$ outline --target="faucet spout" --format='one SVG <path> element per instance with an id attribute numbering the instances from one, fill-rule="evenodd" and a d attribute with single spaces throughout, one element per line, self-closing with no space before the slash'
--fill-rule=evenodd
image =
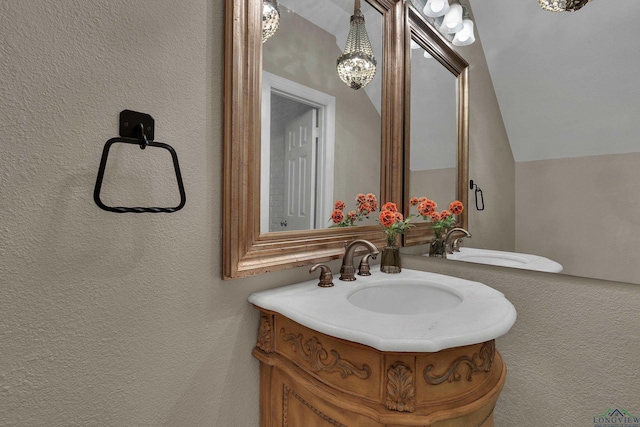
<path id="1" fill-rule="evenodd" d="M 463 237 L 470 238 L 471 234 L 466 230 L 460 227 L 456 227 L 449 230 L 446 234 L 444 240 L 445 249 L 448 254 L 453 254 L 454 250 L 458 251 L 459 242 Z"/>
<path id="2" fill-rule="evenodd" d="M 366 240 L 360 239 L 353 241 L 346 246 L 342 265 L 340 271 L 340 275 L 339 279 L 345 281 L 352 281 L 356 280 L 355 275 L 355 268 L 353 264 L 353 258 L 357 247 L 362 246 L 368 249 L 371 258 L 375 259 L 379 253 L 377 247 L 372 243 Z"/>

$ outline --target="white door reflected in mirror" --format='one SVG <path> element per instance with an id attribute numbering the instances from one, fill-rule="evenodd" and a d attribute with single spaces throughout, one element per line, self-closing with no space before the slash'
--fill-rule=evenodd
<path id="1" fill-rule="evenodd" d="M 267 72 L 263 72 L 261 148 L 261 233 L 319 228 L 329 221 L 334 189 L 335 117 L 335 97 L 326 94 Z M 292 150 L 304 140 L 303 148 Z"/>
<path id="2" fill-rule="evenodd" d="M 280 221 L 283 231 L 312 229 L 316 227 L 315 219 L 316 161 L 317 137 L 318 131 L 316 123 L 317 110 L 312 108 L 287 123 L 284 132 L 285 143 L 283 148 L 284 154 L 285 178 L 285 200 L 284 227 Z M 270 214 L 281 205 L 272 197 Z M 276 147 L 272 147 L 272 154 Z M 270 221 L 274 223 L 274 217 Z"/>

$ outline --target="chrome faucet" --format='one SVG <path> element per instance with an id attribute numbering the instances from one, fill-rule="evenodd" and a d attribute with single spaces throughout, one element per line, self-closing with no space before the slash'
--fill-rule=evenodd
<path id="1" fill-rule="evenodd" d="M 348 244 L 345 249 L 345 253 L 340 271 L 340 275 L 339 279 L 345 281 L 352 281 L 356 280 L 355 275 L 355 268 L 353 264 L 353 260 L 355 249 L 359 246 L 363 246 L 368 249 L 371 258 L 375 259 L 379 253 L 379 252 L 375 245 L 367 240 L 359 239 L 360 240 L 355 240 Z"/>
<path id="2" fill-rule="evenodd" d="M 467 230 L 460 227 L 456 227 L 449 230 L 446 234 L 444 239 L 445 251 L 451 255 L 455 251 L 459 252 L 459 246 L 461 239 L 465 237 L 470 239 L 471 235 Z"/>

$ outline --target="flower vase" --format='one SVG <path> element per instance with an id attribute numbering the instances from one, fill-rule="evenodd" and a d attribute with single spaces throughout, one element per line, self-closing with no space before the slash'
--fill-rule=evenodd
<path id="1" fill-rule="evenodd" d="M 435 236 L 435 240 L 430 244 L 429 253 L 429 257 L 443 258 L 447 258 L 446 250 L 445 245 L 440 232 L 436 231 Z"/>
<path id="2" fill-rule="evenodd" d="M 401 273 L 401 264 L 400 251 L 399 247 L 394 245 L 385 246 L 382 251 L 380 268 L 381 272 L 388 273 Z"/>

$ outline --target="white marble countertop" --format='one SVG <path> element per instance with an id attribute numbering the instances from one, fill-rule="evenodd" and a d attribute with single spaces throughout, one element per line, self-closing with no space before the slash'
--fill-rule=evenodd
<path id="1" fill-rule="evenodd" d="M 475 344 L 494 339 L 507 333 L 516 320 L 516 310 L 503 294 L 481 283 L 433 273 L 404 269 L 398 274 L 388 274 L 380 272 L 378 267 L 372 267 L 372 276 L 357 276 L 357 281 L 347 282 L 338 279 L 338 273 L 334 277 L 334 287 L 322 288 L 317 286 L 317 278 L 301 283 L 252 294 L 248 301 L 259 307 L 279 313 L 306 327 L 331 336 L 367 345 L 382 351 L 415 352 L 436 352 L 443 349 Z M 389 286 L 393 297 L 384 302 L 392 308 L 391 312 L 383 313 L 358 307 L 349 301 L 349 296 L 367 287 Z M 412 294 L 408 305 L 401 304 L 402 292 L 424 285 L 438 290 L 431 302 Z M 435 307 L 438 292 L 458 296 L 459 302 L 453 296 L 450 303 Z M 423 305 L 427 312 L 419 312 Z M 398 294 L 396 299 L 395 288 Z"/>

